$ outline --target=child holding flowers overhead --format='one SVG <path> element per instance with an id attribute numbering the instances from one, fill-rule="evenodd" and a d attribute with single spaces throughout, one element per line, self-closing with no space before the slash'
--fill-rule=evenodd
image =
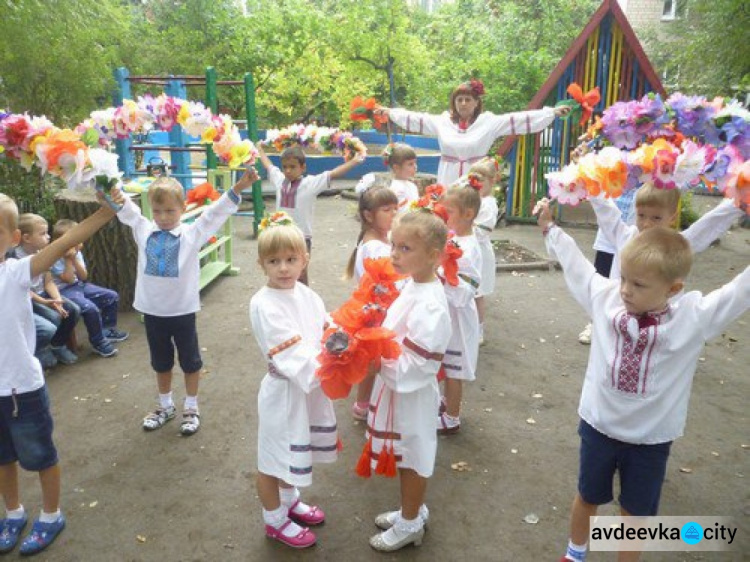
<path id="1" fill-rule="evenodd" d="M 156 373 L 159 401 L 158 407 L 143 419 L 143 430 L 150 431 L 161 428 L 176 415 L 172 392 L 172 384 L 175 349 L 185 378 L 185 396 L 180 433 L 184 436 L 194 435 L 199 429 L 201 421 L 198 404 L 198 389 L 202 362 L 196 327 L 196 314 L 200 309 L 199 289 L 200 271 L 199 251 L 238 207 L 242 190 L 248 188 L 259 178 L 253 168 L 247 170 L 237 183 L 220 198 L 206 209 L 193 223 L 187 224 L 180 222 L 185 207 L 183 186 L 174 178 L 161 177 L 152 183 L 147 194 L 152 209 L 153 221 L 143 217 L 139 208 L 116 187 L 112 192 L 114 202 L 122 206 L 117 215 L 120 221 L 131 228 L 138 250 L 138 258 L 134 308 L 143 314 L 150 354 L 151 365 Z"/>
<path id="2" fill-rule="evenodd" d="M 316 535 L 307 527 L 324 523 L 325 513 L 318 507 L 301 502 L 298 486 L 306 487 L 312 483 L 312 464 L 320 462 L 329 463 L 337 460 L 337 442 L 336 419 L 331 401 L 323 393 L 315 376 L 326 317 L 324 305 L 318 294 L 297 281 L 307 264 L 308 258 L 304 235 L 287 214 L 277 212 L 267 220 L 258 238 L 258 262 L 269 280 L 250 300 L 250 316 L 253 332 L 264 356 L 268 358 L 268 371 L 261 383 L 258 399 L 258 465 L 257 488 L 261 503 L 266 535 L 293 548 L 306 548 L 316 543 Z"/>
<path id="3" fill-rule="evenodd" d="M 281 164 L 281 169 L 275 166 L 259 145 L 258 149 L 261 161 L 268 173 L 269 179 L 274 188 L 276 195 L 276 210 L 287 212 L 303 232 L 309 253 L 312 247 L 312 228 L 314 205 L 316 199 L 319 194 L 330 187 L 331 180 L 343 176 L 357 165 L 362 162 L 362 156 L 352 156 L 349 160 L 332 170 L 317 175 L 305 176 L 306 164 L 306 156 L 301 146 L 292 146 L 284 149 L 280 156 Z M 308 280 L 307 268 L 302 273 L 300 279 L 302 283 L 307 284 Z"/>
<path id="4" fill-rule="evenodd" d="M 456 233 L 452 240 L 456 242 L 462 251 L 462 255 L 458 260 L 458 281 L 455 285 L 445 282 L 444 287 L 449 306 L 452 328 L 452 334 L 443 362 L 446 377 L 444 385 L 445 397 L 441 404 L 437 422 L 438 432 L 444 435 L 457 433 L 460 428 L 460 412 L 463 381 L 474 381 L 478 359 L 479 337 L 479 322 L 475 300 L 481 281 L 482 257 L 478 242 L 473 230 L 473 224 L 481 206 L 481 198 L 478 190 L 481 186 L 460 182 L 450 187 L 441 201 L 447 213 L 447 227 Z"/>
<path id="5" fill-rule="evenodd" d="M 383 150 L 383 162 L 391 169 L 392 178 L 387 186 L 396 194 L 400 212 L 408 209 L 409 204 L 419 198 L 419 191 L 416 184 L 412 181 L 417 171 L 417 156 L 412 147 L 402 143 L 391 143 Z M 364 175 L 355 187 L 356 193 L 361 193 L 375 184 L 375 174 L 371 173 Z"/>
<path id="6" fill-rule="evenodd" d="M 439 402 L 439 392 L 436 378 L 450 335 L 450 320 L 447 301 L 436 271 L 442 257 L 447 238 L 447 229 L 442 219 L 424 208 L 400 215 L 392 232 L 392 262 L 397 273 L 412 276 L 388 310 L 383 327 L 394 331 L 402 352 L 397 359 L 383 359 L 373 388 L 367 430 L 369 437 L 357 471 L 368 475 L 370 466 L 378 472 L 378 464 L 396 465 L 400 476 L 400 509 L 376 516 L 375 524 L 385 531 L 370 538 L 370 545 L 378 551 L 395 551 L 409 544 L 420 545 L 429 513 L 424 503 L 427 481 L 433 472 L 437 446 L 434 418 Z"/>
<path id="7" fill-rule="evenodd" d="M 346 278 L 355 278 L 358 283 L 364 272 L 364 260 L 391 256 L 391 246 L 388 238 L 394 218 L 398 210 L 399 204 L 397 196 L 389 187 L 371 187 L 361 194 L 358 205 L 358 214 L 361 224 L 361 228 L 356 247 L 349 260 L 346 272 Z M 352 414 L 355 419 L 362 421 L 366 421 L 373 378 L 369 377 L 358 385 L 357 395 L 352 408 Z"/>
<path id="8" fill-rule="evenodd" d="M 437 182 L 443 185 L 449 185 L 468 172 L 468 167 L 486 156 L 495 140 L 499 137 L 509 135 L 534 133 L 542 130 L 551 124 L 555 117 L 567 114 L 571 110 L 567 107 L 550 108 L 499 115 L 483 111 L 482 97 L 485 93 L 484 84 L 480 80 L 474 79 L 458 85 L 451 94 L 449 110 L 439 115 L 413 112 L 402 109 L 377 108 L 376 113 L 385 115 L 397 125 L 408 131 L 437 136 L 440 146 L 441 158 L 438 170 Z"/>

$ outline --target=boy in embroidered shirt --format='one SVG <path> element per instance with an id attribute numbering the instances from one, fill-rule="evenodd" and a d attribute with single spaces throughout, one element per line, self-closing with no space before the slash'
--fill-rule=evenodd
<path id="1" fill-rule="evenodd" d="M 61 295 L 73 301 L 79 308 L 94 352 L 103 357 L 112 357 L 119 351 L 111 344 L 128 339 L 128 333 L 117 329 L 117 323 L 119 296 L 116 291 L 96 285 L 88 281 L 88 273 L 85 261 L 81 252 L 82 244 L 68 250 L 63 257 L 52 266 L 51 271 Z M 76 225 L 75 220 L 61 219 L 56 222 L 53 229 L 53 240 L 59 238 Z"/>
<path id="2" fill-rule="evenodd" d="M 350 170 L 363 161 L 362 157 L 356 156 L 330 171 L 317 175 L 305 176 L 306 164 L 305 153 L 301 147 L 295 146 L 284 149 L 280 156 L 281 170 L 272 163 L 259 145 L 259 154 L 262 164 L 267 170 L 270 183 L 274 187 L 276 195 L 276 210 L 283 211 L 290 215 L 296 224 L 303 232 L 309 254 L 312 247 L 312 227 L 314 206 L 315 200 L 319 194 L 329 188 L 331 180 L 343 176 Z M 299 279 L 301 283 L 308 284 L 308 275 L 306 267 Z"/>
<path id="3" fill-rule="evenodd" d="M 458 270 L 459 282 L 456 287 L 445 282 L 444 287 L 449 306 L 452 326 L 452 334 L 443 362 L 446 377 L 444 385 L 445 396 L 442 400 L 437 422 L 438 432 L 444 435 L 457 433 L 460 428 L 460 409 L 462 397 L 462 382 L 475 380 L 478 357 L 480 331 L 478 314 L 475 299 L 481 283 L 482 260 L 481 251 L 473 226 L 481 205 L 481 197 L 478 188 L 459 182 L 448 189 L 442 201 L 448 215 L 447 222 L 448 228 L 457 235 L 452 239 L 457 242 L 463 254 L 458 260 Z"/>
<path id="4" fill-rule="evenodd" d="M 152 366 L 156 374 L 160 406 L 143 419 L 143 428 L 148 431 L 158 429 L 175 417 L 176 411 L 172 395 L 172 383 L 175 347 L 185 379 L 186 394 L 180 431 L 183 436 L 193 435 L 200 428 L 200 417 L 197 398 L 202 361 L 196 328 L 196 314 L 200 309 L 199 291 L 200 275 L 200 262 L 198 256 L 200 249 L 238 208 L 241 191 L 251 186 L 258 178 L 256 170 L 249 169 L 232 188 L 203 212 L 193 223 L 183 224 L 181 220 L 185 205 L 183 188 L 174 178 L 160 177 L 149 187 L 148 196 L 153 215 L 153 221 L 143 217 L 138 207 L 117 188 L 113 189 L 112 196 L 115 203 L 123 206 L 117 214 L 119 220 L 131 228 L 138 248 L 138 260 L 134 308 L 143 314 Z"/>
<path id="5" fill-rule="evenodd" d="M 621 279 L 607 279 L 596 273 L 594 266 L 585 258 L 572 239 L 552 222 L 548 202 L 543 199 L 538 221 L 545 234 L 548 251 L 560 261 L 569 291 L 593 319 L 593 339 L 579 407 L 581 444 L 578 492 L 571 511 L 569 545 L 564 560 L 584 560 L 589 529 L 589 517 L 595 515 L 598 506 L 611 501 L 614 472 L 620 472 L 620 505 L 622 514 L 641 517 L 656 515 L 671 444 L 684 430 L 692 380 L 705 342 L 716 336 L 750 307 L 750 267 L 722 287 L 704 296 L 697 291 L 681 292 L 692 263 L 691 248 L 685 237 L 666 227 L 651 227 L 638 234 L 622 251 Z M 621 553 L 621 560 L 632 553 Z"/>
<path id="6" fill-rule="evenodd" d="M 67 249 L 84 241 L 110 220 L 115 214 L 108 208 L 101 209 L 74 227 L 63 236 L 38 252 L 21 259 L 3 259 L 7 250 L 20 242 L 21 234 L 17 227 L 18 211 L 16 204 L 4 194 L 0 194 L 0 319 L 0 443 L 0 492 L 7 512 L 0 520 L 0 554 L 9 552 L 15 547 L 29 518 L 20 502 L 18 464 L 26 470 L 38 472 L 42 493 L 42 513 L 34 520 L 30 534 L 23 540 L 20 550 L 21 554 L 35 554 L 50 545 L 64 528 L 65 520 L 60 510 L 60 471 L 57 452 L 52 438 L 53 424 L 43 373 L 39 362 L 34 358 L 35 336 L 31 301 L 28 296 L 34 278 L 48 270 Z"/>

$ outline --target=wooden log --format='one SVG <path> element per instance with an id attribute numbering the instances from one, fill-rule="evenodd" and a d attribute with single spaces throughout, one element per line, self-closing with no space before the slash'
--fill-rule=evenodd
<path id="1" fill-rule="evenodd" d="M 88 269 L 90 281 L 95 284 L 115 290 L 120 294 L 119 310 L 123 311 L 131 311 L 134 298 L 137 265 L 137 247 L 132 236 L 131 229 L 114 218 L 110 222 L 97 232 L 91 239 L 84 243 L 83 253 Z M 54 204 L 58 219 L 70 219 L 80 222 L 99 208 L 99 204 L 93 192 L 64 190 L 55 199 Z"/>
<path id="2" fill-rule="evenodd" d="M 436 183 L 437 179 L 435 175 L 423 173 L 417 173 L 412 180 L 417 185 L 420 195 L 424 195 L 424 189 L 430 185 Z M 390 185 L 393 175 L 389 172 L 374 172 L 375 180 L 373 186 L 386 186 Z"/>

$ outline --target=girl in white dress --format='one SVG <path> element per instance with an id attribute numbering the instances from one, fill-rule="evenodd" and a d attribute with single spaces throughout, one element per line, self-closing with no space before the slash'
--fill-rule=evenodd
<path id="1" fill-rule="evenodd" d="M 355 278 L 358 284 L 364 273 L 364 260 L 368 258 L 375 259 L 383 257 L 389 257 L 391 252 L 391 245 L 388 237 L 400 203 L 396 195 L 389 187 L 371 187 L 363 192 L 360 197 L 358 207 L 358 212 L 361 228 L 356 247 L 349 260 L 345 275 L 345 279 Z M 356 420 L 366 421 L 370 395 L 372 388 L 374 377 L 368 376 L 357 387 L 357 393 L 355 402 L 352 406 L 352 415 Z"/>
<path id="2" fill-rule="evenodd" d="M 269 280 L 253 297 L 250 303 L 250 316 L 253 332 L 264 356 L 268 361 L 268 371 L 261 383 L 258 399 L 258 466 L 257 489 L 262 506 L 266 535 L 294 548 L 306 548 L 316 543 L 316 536 L 307 526 L 323 523 L 325 516 L 320 507 L 307 505 L 300 500 L 297 486 L 309 486 L 312 482 L 312 464 L 321 462 L 330 463 L 336 460 L 338 449 L 336 420 L 332 403 L 323 393 L 315 376 L 326 317 L 324 305 L 319 296 L 297 280 L 309 261 L 304 236 L 285 214 L 261 232 L 258 239 L 259 263 Z"/>
<path id="3" fill-rule="evenodd" d="M 368 423 L 369 446 L 363 454 L 370 457 L 371 467 L 376 470 L 381 457 L 395 462 L 400 478 L 400 509 L 379 515 L 374 522 L 385 531 L 370 538 L 372 548 L 383 551 L 397 550 L 411 543 L 420 545 L 424 534 L 424 526 L 429 514 L 424 502 L 427 480 L 433 474 L 437 445 L 435 414 L 439 401 L 437 374 L 450 337 L 450 318 L 445 294 L 436 273 L 446 242 L 447 228 L 442 220 L 426 209 L 400 215 L 392 232 L 392 258 L 395 271 L 412 276 L 389 309 L 383 326 L 397 333 L 395 340 L 402 346 L 401 356 L 393 360 L 383 360 L 373 388 Z"/>
<path id="4" fill-rule="evenodd" d="M 570 108 L 564 107 L 557 108 L 545 107 L 539 110 L 525 111 L 499 115 L 489 112 L 482 112 L 482 97 L 484 93 L 484 86 L 480 80 L 471 80 L 456 87 L 451 95 L 449 110 L 438 115 L 408 111 L 404 109 L 377 108 L 376 112 L 387 116 L 397 125 L 408 131 L 437 137 L 441 154 L 437 177 L 438 183 L 448 186 L 467 173 L 470 166 L 486 156 L 495 140 L 499 137 L 509 135 L 523 135 L 540 131 L 549 126 L 555 117 L 567 114 Z"/>
<path id="5" fill-rule="evenodd" d="M 499 212 L 498 202 L 493 193 L 494 184 L 499 180 L 499 173 L 494 159 L 487 158 L 473 165 L 470 170 L 469 174 L 477 174 L 481 185 L 481 203 L 479 212 L 474 221 L 474 232 L 479 245 L 482 258 L 481 280 L 475 301 L 479 319 L 479 340 L 481 345 L 484 340 L 484 297 L 490 295 L 494 292 L 496 276 L 496 257 L 490 236 L 497 223 Z"/>
<path id="6" fill-rule="evenodd" d="M 395 193 L 398 199 L 398 205 L 399 213 L 409 209 L 409 204 L 419 198 L 419 191 L 417 185 L 412 181 L 417 171 L 417 155 L 413 148 L 403 143 L 392 143 L 387 145 L 382 154 L 384 163 L 390 169 L 392 176 L 390 183 L 384 184 Z M 376 186 L 376 176 L 373 172 L 364 175 L 354 188 L 357 193 L 361 193 L 370 188 Z"/>

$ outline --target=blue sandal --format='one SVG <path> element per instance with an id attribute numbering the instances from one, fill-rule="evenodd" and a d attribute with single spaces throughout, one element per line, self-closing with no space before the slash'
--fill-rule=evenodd
<path id="1" fill-rule="evenodd" d="M 27 524 L 28 522 L 28 517 L 25 513 L 21 519 L 15 519 L 5 518 L 0 520 L 0 554 L 4 554 L 9 552 L 15 548 L 21 533 Z"/>
<path id="2" fill-rule="evenodd" d="M 55 522 L 49 523 L 42 523 L 39 519 L 35 519 L 31 531 L 23 541 L 19 551 L 21 555 L 33 555 L 38 553 L 47 548 L 57 537 L 61 533 L 65 526 L 65 518 L 61 515 Z"/>

